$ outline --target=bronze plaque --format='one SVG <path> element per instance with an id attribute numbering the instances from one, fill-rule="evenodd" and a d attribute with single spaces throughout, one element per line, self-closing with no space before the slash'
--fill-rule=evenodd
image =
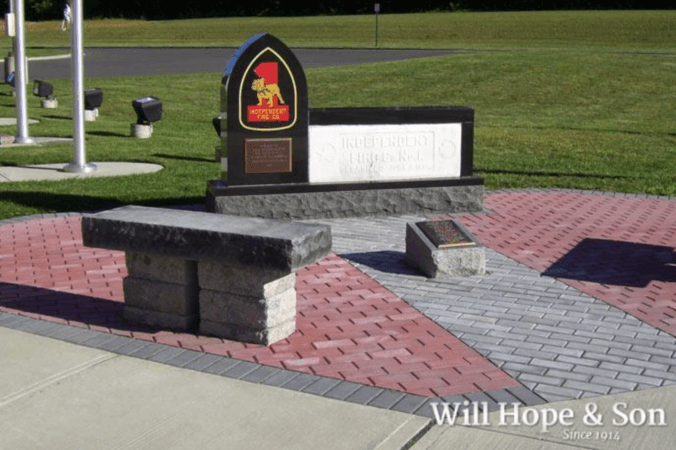
<path id="1" fill-rule="evenodd" d="M 435 221 L 421 222 L 417 224 L 418 226 L 423 232 L 437 248 L 446 248 L 472 246 L 477 245 L 451 220 L 446 221 Z"/>
<path id="2" fill-rule="evenodd" d="M 272 138 L 270 139 L 245 139 L 244 164 L 245 174 L 291 173 L 293 169 L 292 146 L 292 138 Z"/>

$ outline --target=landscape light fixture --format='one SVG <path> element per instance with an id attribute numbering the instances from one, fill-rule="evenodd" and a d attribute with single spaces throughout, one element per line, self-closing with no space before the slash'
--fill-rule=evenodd
<path id="1" fill-rule="evenodd" d="M 53 95 L 54 90 L 53 85 L 45 81 L 41 80 L 34 80 L 33 93 L 36 96 L 42 98 L 41 104 L 42 108 L 53 109 L 58 107 L 58 101 Z"/>
<path id="2" fill-rule="evenodd" d="M 219 116 L 212 119 L 212 123 L 213 127 L 219 138 L 219 139 L 223 139 L 222 132 L 222 123 L 223 119 Z M 222 158 L 226 157 L 222 153 L 222 147 L 223 146 L 219 145 L 215 147 L 215 160 L 218 162 L 222 162 Z"/>
<path id="3" fill-rule="evenodd" d="M 137 116 L 137 122 L 131 125 L 131 134 L 133 137 L 144 138 L 148 138 L 152 135 L 153 127 L 153 123 L 160 120 L 162 117 L 162 101 L 158 98 L 151 96 L 146 96 L 132 101 L 132 105 Z"/>
<path id="4" fill-rule="evenodd" d="M 216 117 L 212 119 L 212 124 L 219 138 L 221 138 L 222 126 L 222 118 L 220 117 Z"/>
<path id="5" fill-rule="evenodd" d="M 45 98 L 52 98 L 53 93 L 54 89 L 52 84 L 46 82 L 41 80 L 34 80 L 33 94 L 38 97 Z"/>
<path id="6" fill-rule="evenodd" d="M 85 121 L 95 121 L 99 114 L 97 109 L 101 106 L 103 98 L 103 91 L 99 88 L 93 88 L 89 89 L 84 89 L 84 117 Z"/>

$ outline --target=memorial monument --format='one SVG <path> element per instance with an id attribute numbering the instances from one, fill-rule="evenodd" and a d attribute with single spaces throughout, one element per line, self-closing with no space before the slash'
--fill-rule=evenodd
<path id="1" fill-rule="evenodd" d="M 220 121 L 224 126 L 220 151 L 223 179 L 209 182 L 207 189 L 207 210 L 211 212 L 269 218 L 300 219 L 389 215 L 477 212 L 483 209 L 483 179 L 473 176 L 473 134 L 474 110 L 465 107 L 383 108 L 351 108 L 309 109 L 306 79 L 301 65 L 291 50 L 270 34 L 258 34 L 241 46 L 228 63 L 222 80 Z"/>

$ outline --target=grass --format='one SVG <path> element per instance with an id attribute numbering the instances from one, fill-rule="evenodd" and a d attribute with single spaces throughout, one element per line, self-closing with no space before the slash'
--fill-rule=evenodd
<path id="1" fill-rule="evenodd" d="M 676 58 L 660 58 L 609 53 L 548 52 L 464 54 L 318 72 L 313 85 L 328 86 L 310 97 L 323 106 L 393 106 L 402 103 L 403 92 L 406 105 L 466 105 L 476 109 L 475 148 L 475 172 L 485 177 L 488 188 L 531 187 L 573 187 L 676 196 L 676 111 L 670 98 L 676 76 L 673 72 Z M 339 95 L 349 91 L 351 96 Z"/>
<path id="2" fill-rule="evenodd" d="M 676 196 L 676 105 L 673 88 L 676 84 L 676 52 L 654 41 L 632 42 L 625 28 L 615 45 L 603 20 L 615 13 L 554 13 L 504 13 L 504 30 L 513 29 L 509 35 L 487 38 L 499 51 L 474 50 L 441 57 L 307 71 L 311 107 L 460 105 L 473 107 L 476 112 L 475 147 L 475 172 L 486 179 L 486 188 L 563 187 Z M 157 174 L 49 182 L 0 183 L 0 218 L 52 211 L 75 211 L 101 209 L 128 203 L 155 205 L 203 203 L 207 180 L 219 178 L 219 165 L 212 160 L 218 140 L 209 122 L 218 114 L 220 77 L 216 74 L 151 77 L 105 78 L 87 81 L 104 89 L 104 102 L 98 122 L 87 124 L 87 160 L 92 161 L 140 161 L 157 163 L 166 167 Z M 60 106 L 57 111 L 40 109 L 36 98 L 29 98 L 29 115 L 42 121 L 30 127 L 31 136 L 69 136 L 72 132 L 68 111 L 70 80 L 55 80 Z M 567 23 L 570 17 L 596 17 L 596 26 L 587 30 L 593 38 L 569 37 L 573 42 L 566 46 L 553 32 L 549 43 L 526 36 L 538 30 L 523 31 L 525 18 L 536 17 L 538 24 L 544 16 Z M 149 94 L 164 99 L 164 115 L 150 140 L 129 139 L 129 126 L 134 119 L 130 99 Z M 73 148 L 67 144 L 0 150 L 1 165 L 71 162 Z M 664 34 L 664 23 L 673 24 L 676 16 L 669 12 L 615 12 L 627 23 L 651 16 L 657 21 L 645 21 L 645 36 Z M 430 21 L 483 16 L 497 22 L 500 14 L 431 14 L 409 15 L 410 24 L 426 16 Z M 14 116 L 13 97 L 0 94 L 0 116 Z M 145 23 L 142 27 L 175 26 L 196 21 Z M 8 127 L 0 132 L 15 134 L 15 128 Z M 656 19 L 663 15 L 671 19 L 663 23 Z M 407 46 L 410 41 L 404 38 L 398 45 Z M 255 22 L 266 19 L 236 19 Z M 279 19 L 267 19 L 275 26 Z"/>
<path id="3" fill-rule="evenodd" d="M 418 14 L 384 14 L 379 16 L 379 46 L 386 48 L 464 48 L 470 49 L 503 48 L 608 48 L 673 51 L 676 40 L 676 11 L 559 11 L 551 12 L 422 13 Z M 245 17 L 167 21 L 98 20 L 85 22 L 85 46 L 186 46 L 239 47 L 246 39 L 263 30 L 276 36 L 292 47 L 373 47 L 375 43 L 375 19 L 373 15 L 364 16 L 298 17 L 271 18 Z M 69 34 L 59 30 L 60 22 L 28 23 L 26 41 L 32 47 L 64 47 L 69 45 Z"/>

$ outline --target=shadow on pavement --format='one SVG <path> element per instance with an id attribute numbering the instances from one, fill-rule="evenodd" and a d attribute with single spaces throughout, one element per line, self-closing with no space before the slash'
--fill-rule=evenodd
<path id="1" fill-rule="evenodd" d="M 0 306 L 25 313 L 51 317 L 65 321 L 71 324 L 84 324 L 125 331 L 153 333 L 161 330 L 151 327 L 127 322 L 122 315 L 124 303 L 84 295 L 10 283 L 0 282 Z"/>
<path id="2" fill-rule="evenodd" d="M 178 205 L 197 205 L 204 204 L 204 197 L 164 198 L 129 202 L 114 198 L 71 194 L 62 194 L 44 191 L 2 191 L 2 201 L 36 208 L 42 211 L 59 212 L 92 212 L 110 209 L 130 204 L 159 207 L 174 207 Z"/>
<path id="3" fill-rule="evenodd" d="M 676 282 L 676 252 L 670 247 L 636 243 L 600 239 L 586 238 L 563 257 L 550 266 L 542 275 L 545 276 L 629 287 L 646 287 L 651 281 Z"/>
<path id="4" fill-rule="evenodd" d="M 200 162 L 205 162 L 214 163 L 214 159 L 195 157 L 188 157 L 179 155 L 175 155 L 160 153 L 156 153 L 151 156 L 171 159 L 180 160 Z"/>
<path id="5" fill-rule="evenodd" d="M 353 253 L 341 254 L 339 256 L 352 262 L 359 264 L 384 272 L 396 274 L 411 275 L 421 275 L 421 273 L 407 264 L 404 253 L 393 251 L 379 251 L 375 252 Z"/>

